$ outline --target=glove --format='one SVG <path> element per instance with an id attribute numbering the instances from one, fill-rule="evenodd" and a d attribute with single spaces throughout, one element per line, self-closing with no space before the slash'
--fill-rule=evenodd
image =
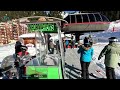
<path id="1" fill-rule="evenodd" d="M 102 59 L 100 58 L 102 57 L 98 57 L 98 60 Z"/>
<path id="2" fill-rule="evenodd" d="M 79 55 L 80 51 L 79 48 L 77 52 Z"/>
<path id="3" fill-rule="evenodd" d="M 120 66 L 120 63 L 117 64 Z"/>
<path id="4" fill-rule="evenodd" d="M 14 62 L 15 67 L 18 67 L 19 66 L 19 62 L 17 61 Z"/>

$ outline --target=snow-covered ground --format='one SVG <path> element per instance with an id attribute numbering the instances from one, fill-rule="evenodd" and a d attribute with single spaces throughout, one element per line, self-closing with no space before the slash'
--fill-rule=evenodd
<path id="1" fill-rule="evenodd" d="M 103 58 L 100 58 L 102 59 L 98 61 L 98 57 L 101 51 L 104 47 L 104 46 L 108 44 L 107 42 L 105 43 L 100 42 L 102 43 L 97 43 L 93 45 L 94 51 L 93 62 L 96 64 L 105 72 L 104 60 L 104 56 Z M 10 47 L 10 45 L 2 47 L 0 47 L 0 63 L 6 56 L 11 55 L 14 53 L 14 44 L 12 45 Z M 120 79 L 120 67 L 118 66 L 116 70 L 115 70 L 117 78 L 118 79 Z"/>
<path id="2" fill-rule="evenodd" d="M 14 49 L 15 44 L 10 44 L 10 45 L 0 46 L 0 64 L 2 61 L 6 56 L 13 55 L 15 53 L 15 49 Z M 1 64 L 0 65 L 1 65 Z"/>

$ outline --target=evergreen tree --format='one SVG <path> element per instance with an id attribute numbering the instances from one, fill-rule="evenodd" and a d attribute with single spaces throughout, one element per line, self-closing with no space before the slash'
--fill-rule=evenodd
<path id="1" fill-rule="evenodd" d="M 8 16 L 10 20 L 12 19 L 25 17 L 34 16 L 32 15 L 37 16 L 47 16 L 53 17 L 62 18 L 61 13 L 63 11 L 49 11 L 48 16 L 47 14 L 45 11 L 0 11 L 0 22 L 5 20 L 3 20 L 4 16 L 8 15 L 6 16 Z M 104 15 L 108 17 L 109 20 L 110 18 L 110 21 L 119 20 L 120 18 L 120 11 L 79 11 L 82 12 L 91 12 L 89 13 L 95 12 L 99 12 Z"/>
<path id="2" fill-rule="evenodd" d="M 8 15 L 7 16 L 11 19 L 9 20 L 13 19 L 25 17 L 33 16 L 34 15 L 39 16 L 43 15 L 41 16 L 46 16 L 47 15 L 45 11 L 0 11 L 0 21 L 5 21 L 3 20 L 4 16 Z"/>
<path id="3" fill-rule="evenodd" d="M 61 13 L 61 11 L 50 11 L 48 15 L 49 16 L 51 17 L 62 18 Z"/>

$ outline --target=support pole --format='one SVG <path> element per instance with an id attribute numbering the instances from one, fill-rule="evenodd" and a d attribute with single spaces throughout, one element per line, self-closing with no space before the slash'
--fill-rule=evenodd
<path id="1" fill-rule="evenodd" d="M 65 74 L 65 61 L 64 54 L 62 53 L 64 53 L 63 49 L 63 45 L 61 35 L 61 29 L 60 31 L 61 27 L 57 24 L 58 30 L 58 35 L 60 48 L 61 59 L 62 63 L 61 68 L 62 66 L 63 75 L 63 79 L 66 75 Z"/>

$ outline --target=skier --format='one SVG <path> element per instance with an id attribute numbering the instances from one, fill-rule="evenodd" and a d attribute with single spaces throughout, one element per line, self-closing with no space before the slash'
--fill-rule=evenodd
<path id="1" fill-rule="evenodd" d="M 50 54 L 54 54 L 54 47 L 53 40 L 51 39 L 49 44 L 50 50 Z"/>
<path id="2" fill-rule="evenodd" d="M 17 56 L 20 51 L 21 53 L 21 49 L 22 45 L 20 41 L 16 41 L 15 48 L 15 52 L 14 56 L 15 62 L 17 60 Z"/>
<path id="3" fill-rule="evenodd" d="M 84 43 L 84 44 L 79 46 L 78 53 L 82 54 L 80 56 L 80 61 L 81 65 L 82 73 L 81 75 L 83 79 L 89 79 L 89 71 L 88 70 L 90 62 L 91 62 L 94 51 L 94 50 L 89 43 Z"/>
<path id="4" fill-rule="evenodd" d="M 21 58 L 26 55 L 28 57 L 29 57 L 29 53 L 27 51 L 28 47 L 27 49 L 27 46 L 22 46 L 21 48 L 21 52 L 19 52 L 17 57 L 17 61 L 15 61 L 15 65 L 19 74 L 19 77 L 21 80 L 22 76 L 22 75 L 24 71 L 24 65 L 20 67 L 21 62 L 20 64 L 21 60 Z M 26 61 L 26 63 L 27 63 L 27 62 Z"/>
<path id="5" fill-rule="evenodd" d="M 60 53 L 60 49 L 59 40 L 57 40 L 56 43 L 56 50 L 57 50 L 56 54 Z"/>
<path id="6" fill-rule="evenodd" d="M 27 46 L 21 46 L 20 50 L 21 48 L 21 52 L 17 53 L 17 56 L 15 62 L 14 62 L 16 67 L 19 67 L 19 58 L 25 55 L 29 55 L 29 53 L 27 51 Z"/>
<path id="7" fill-rule="evenodd" d="M 52 35 L 48 34 L 46 36 L 48 44 L 48 49 L 50 53 L 50 44 L 49 46 L 50 42 L 50 38 L 51 36 Z"/>
<path id="8" fill-rule="evenodd" d="M 25 55 L 29 55 L 29 53 L 27 51 L 28 47 L 26 46 L 22 46 L 21 48 L 21 52 L 20 52 L 17 54 L 21 57 Z"/>
<path id="9" fill-rule="evenodd" d="M 84 40 L 85 41 L 82 43 L 86 44 L 84 43 L 89 43 L 89 41 L 88 37 L 85 37 Z"/>
<path id="10" fill-rule="evenodd" d="M 65 55 L 66 49 L 65 38 L 62 38 L 63 45 L 64 57 Z"/>
<path id="11" fill-rule="evenodd" d="M 58 40 L 57 39 L 56 46 L 57 54 L 61 52 L 60 49 L 60 45 Z M 63 38 L 62 40 L 63 44 L 63 48 L 64 56 L 65 56 L 66 49 L 65 46 L 65 42 Z"/>
<path id="12" fill-rule="evenodd" d="M 74 40 L 74 36 L 72 34 L 71 41 L 71 50 L 73 48 L 74 50 L 75 41 Z"/>
<path id="13" fill-rule="evenodd" d="M 93 40 L 90 34 L 88 38 L 89 40 L 89 42 L 92 47 L 93 44 Z"/>
<path id="14" fill-rule="evenodd" d="M 118 66 L 120 53 L 120 46 L 118 43 L 117 45 L 118 39 L 116 37 L 113 37 L 109 38 L 109 44 L 105 46 L 103 50 L 101 52 L 98 58 L 99 61 L 105 54 L 105 59 L 104 64 L 105 62 L 106 73 L 107 79 L 116 79 L 115 75 L 115 71 L 114 71 L 117 66 Z"/>
<path id="15" fill-rule="evenodd" d="M 65 42 L 66 46 L 66 48 L 68 48 L 69 42 L 67 39 Z"/>
<path id="16" fill-rule="evenodd" d="M 15 45 L 15 54 L 19 53 L 20 51 L 21 53 L 21 49 L 22 45 L 20 41 L 17 41 Z"/>

